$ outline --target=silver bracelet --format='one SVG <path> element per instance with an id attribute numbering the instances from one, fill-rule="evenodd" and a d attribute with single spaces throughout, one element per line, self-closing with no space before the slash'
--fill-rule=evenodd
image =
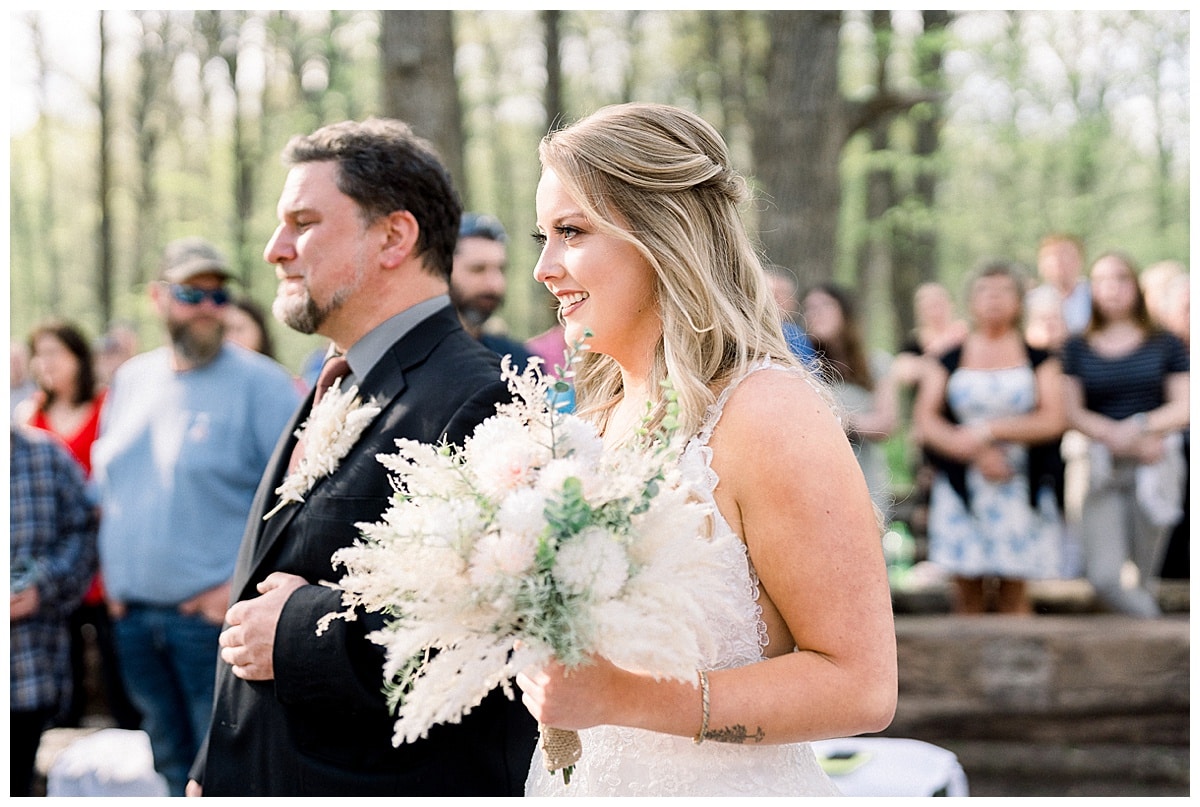
<path id="1" fill-rule="evenodd" d="M 700 684 L 702 705 L 702 721 L 700 729 L 694 738 L 694 743 L 698 745 L 704 741 L 708 726 L 710 714 L 710 703 L 709 684 L 707 674 L 703 669 L 697 671 Z"/>

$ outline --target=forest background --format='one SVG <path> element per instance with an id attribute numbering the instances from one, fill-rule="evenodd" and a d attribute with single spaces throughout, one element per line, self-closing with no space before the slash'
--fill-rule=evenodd
<path id="1" fill-rule="evenodd" d="M 831 278 L 857 290 L 870 344 L 891 352 L 912 326 L 911 293 L 922 280 L 941 280 L 957 293 L 967 272 L 985 258 L 1005 257 L 1032 267 L 1038 239 L 1053 230 L 1082 236 L 1091 254 L 1121 248 L 1143 265 L 1168 258 L 1188 263 L 1190 251 L 1190 14 L 1186 11 L 445 11 L 70 11 L 70 22 L 89 44 L 64 49 L 52 35 L 63 11 L 10 11 L 10 336 L 19 340 L 43 317 L 60 315 L 96 336 L 112 321 L 133 323 L 145 349 L 163 340 L 144 293 L 165 242 L 184 235 L 205 235 L 229 255 L 249 295 L 269 306 L 276 280 L 260 254 L 275 225 L 275 205 L 285 173 L 278 156 L 288 138 L 333 121 L 377 115 L 402 117 L 437 145 L 454 174 L 467 209 L 497 214 L 510 232 L 509 298 L 501 314 L 513 336 L 528 338 L 553 323 L 550 298 L 532 279 L 536 143 L 548 130 L 610 103 L 636 100 L 674 103 L 700 112 L 722 131 L 760 198 L 745 213 L 767 260 L 795 272 L 801 288 Z M 319 341 L 276 326 L 279 358 L 294 370 Z"/>

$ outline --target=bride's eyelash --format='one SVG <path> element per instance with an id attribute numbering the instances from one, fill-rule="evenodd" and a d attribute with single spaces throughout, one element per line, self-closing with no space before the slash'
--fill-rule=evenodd
<path id="1" fill-rule="evenodd" d="M 552 227 L 556 234 L 560 235 L 564 240 L 568 240 L 582 232 L 576 227 L 565 225 Z M 540 247 L 544 247 L 547 240 L 547 235 L 534 229 L 530 234 L 535 243 Z"/>

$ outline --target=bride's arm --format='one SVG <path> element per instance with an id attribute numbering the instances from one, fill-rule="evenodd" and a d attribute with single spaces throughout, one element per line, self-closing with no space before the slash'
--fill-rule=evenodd
<path id="1" fill-rule="evenodd" d="M 721 480 L 717 499 L 733 526 L 744 537 L 761 582 L 764 615 L 771 633 L 770 662 L 710 674 L 710 735 L 737 737 L 741 725 L 749 735 L 761 728 L 767 742 L 821 739 L 883 730 L 892 720 L 896 699 L 896 653 L 892 608 L 878 524 L 860 468 L 834 416 L 819 395 L 804 381 L 782 373 L 757 373 L 731 399 L 713 439 L 713 466 Z M 736 501 L 736 512 L 730 513 L 729 499 Z M 787 653 L 793 642 L 798 652 Z"/>
<path id="2" fill-rule="evenodd" d="M 877 523 L 861 472 L 838 423 L 823 401 L 803 380 L 782 373 L 766 372 L 753 374 L 730 400 L 712 442 L 714 467 L 721 479 L 716 496 L 726 518 L 746 539 L 762 586 L 765 616 L 772 633 L 772 649 L 781 642 L 800 649 L 748 667 L 707 672 L 710 698 L 707 741 L 780 743 L 834 737 L 883 730 L 891 720 L 896 702 L 896 650 L 890 598 Z M 693 737 L 702 725 L 701 696 L 695 682 L 657 681 L 599 661 L 566 674 L 556 665 L 518 677 L 526 704 L 541 723 L 571 730 L 602 724 L 624 725 Z"/>

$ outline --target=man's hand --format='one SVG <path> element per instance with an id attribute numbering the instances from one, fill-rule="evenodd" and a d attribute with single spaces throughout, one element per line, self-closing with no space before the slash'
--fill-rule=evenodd
<path id="1" fill-rule="evenodd" d="M 203 794 L 202 787 L 197 781 L 189 779 L 185 787 L 185 797 L 202 797 Z"/>
<path id="2" fill-rule="evenodd" d="M 198 614 L 207 621 L 216 625 L 223 624 L 226 610 L 229 606 L 230 584 L 227 582 L 203 592 L 184 602 L 179 605 L 179 612 L 185 615 Z"/>
<path id="3" fill-rule="evenodd" d="M 233 674 L 244 680 L 265 681 L 274 679 L 273 654 L 277 625 L 284 606 L 294 590 L 308 583 L 303 577 L 275 571 L 256 587 L 262 596 L 236 603 L 226 612 L 225 620 L 230 626 L 219 636 L 220 658 L 231 665 Z"/>

